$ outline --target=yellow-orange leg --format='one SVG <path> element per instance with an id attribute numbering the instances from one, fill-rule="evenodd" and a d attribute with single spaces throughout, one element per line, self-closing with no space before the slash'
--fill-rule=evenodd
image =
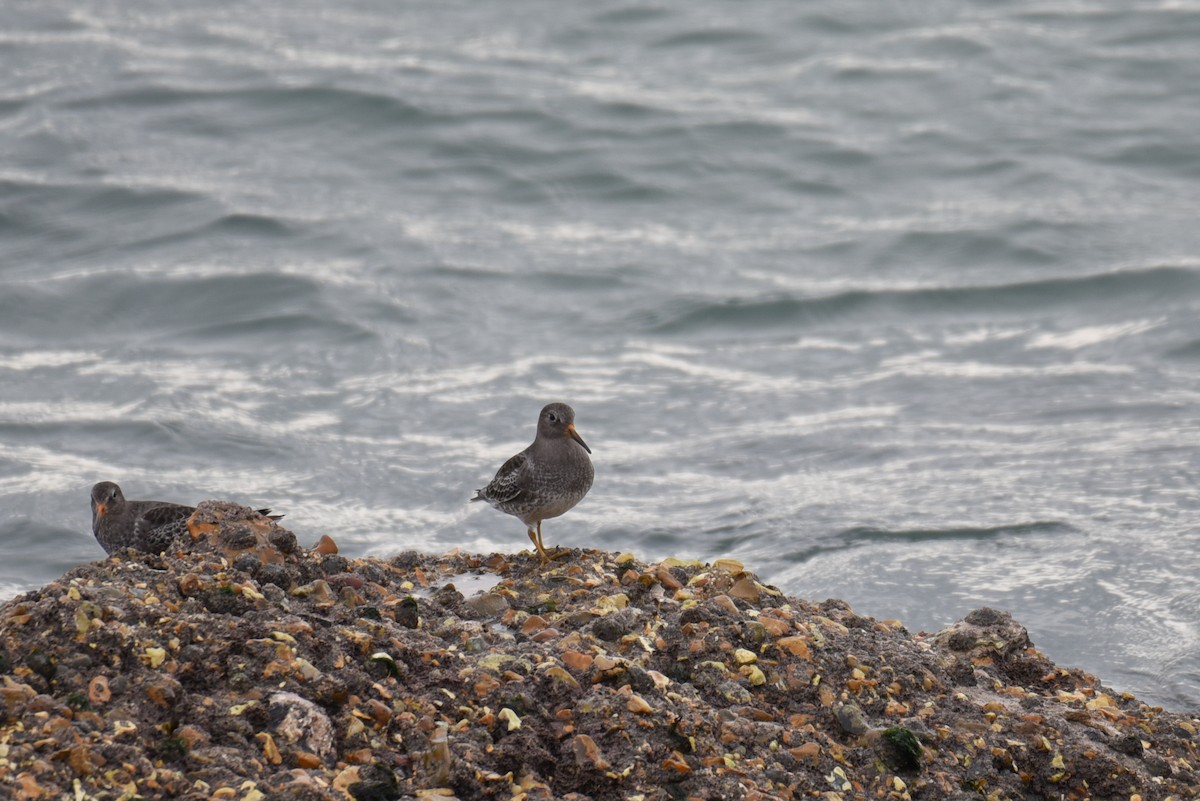
<path id="1" fill-rule="evenodd" d="M 539 556 L 544 563 L 550 560 L 541 542 L 541 524 L 539 520 L 536 531 L 532 528 L 529 529 L 528 534 L 536 549 Z"/>
<path id="2" fill-rule="evenodd" d="M 542 539 L 541 524 L 539 521 L 537 529 L 537 542 L 539 549 L 539 553 L 541 554 L 544 561 L 549 561 L 566 556 L 568 552 L 564 550 L 556 548 L 556 553 L 551 554 L 545 549 L 543 540 Z"/>

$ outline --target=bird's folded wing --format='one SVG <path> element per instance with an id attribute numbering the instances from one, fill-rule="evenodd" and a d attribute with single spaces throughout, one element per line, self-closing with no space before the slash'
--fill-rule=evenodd
<path id="1" fill-rule="evenodd" d="M 194 510 L 190 507 L 171 504 L 165 504 L 144 510 L 134 522 L 134 540 L 138 547 L 150 553 L 158 553 L 169 548 L 175 539 L 186 530 L 186 522 Z"/>
<path id="2" fill-rule="evenodd" d="M 138 524 L 152 528 L 188 519 L 195 510 L 191 507 L 177 504 L 164 503 L 144 509 L 138 517 Z"/>
<path id="3" fill-rule="evenodd" d="M 527 460 L 524 454 L 517 454 L 504 463 L 497 472 L 494 478 L 485 489 L 487 499 L 495 503 L 504 503 L 515 499 L 521 492 L 521 481 L 526 468 Z"/>

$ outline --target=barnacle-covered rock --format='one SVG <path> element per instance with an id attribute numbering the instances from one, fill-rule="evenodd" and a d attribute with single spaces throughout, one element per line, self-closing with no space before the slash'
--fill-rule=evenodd
<path id="1" fill-rule="evenodd" d="M 320 801 L 422 799 L 721 799 L 1043 797 L 1181 799 L 1200 797 L 1200 719 L 1147 706 L 1079 671 L 1057 667 L 1033 647 L 1025 630 L 1003 612 L 981 608 L 937 635 L 911 634 L 899 623 L 859 616 L 845 602 L 789 599 L 734 560 L 639 562 L 633 555 L 580 551 L 546 565 L 533 555 L 402 554 L 390 560 L 348 558 L 329 542 L 311 551 L 300 549 L 278 524 L 234 505 L 202 504 L 193 520 L 194 543 L 157 558 L 100 561 L 0 606 L 0 798 L 294 799 Z"/>

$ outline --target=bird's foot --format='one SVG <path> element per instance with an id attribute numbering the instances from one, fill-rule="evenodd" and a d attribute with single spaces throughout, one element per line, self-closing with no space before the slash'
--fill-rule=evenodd
<path id="1" fill-rule="evenodd" d="M 550 561 L 566 558 L 571 554 L 571 550 L 563 547 L 556 546 L 545 553 L 545 560 Z"/>
<path id="2" fill-rule="evenodd" d="M 542 544 L 538 532 L 531 528 L 528 533 L 529 537 L 542 564 L 546 564 L 549 560 L 547 553 Z"/>

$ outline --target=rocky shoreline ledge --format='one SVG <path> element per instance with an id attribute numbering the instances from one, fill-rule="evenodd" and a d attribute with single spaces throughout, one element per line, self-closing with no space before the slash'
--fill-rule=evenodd
<path id="1" fill-rule="evenodd" d="M 785 596 L 733 561 L 644 563 L 629 555 L 576 550 L 544 567 L 533 554 L 401 554 L 391 559 L 346 559 L 325 545 L 307 552 L 278 524 L 232 530 L 202 505 L 189 542 L 160 557 L 132 553 L 86 565 L 0 607 L 0 797 L 18 799 L 408 799 L 741 799 L 1196 798 L 1200 793 L 1199 716 L 1164 711 L 1107 688 L 1091 675 L 1051 664 L 1007 613 L 982 608 L 938 634 L 911 634 L 898 622 L 864 618 L 836 599 L 815 603 Z"/>

